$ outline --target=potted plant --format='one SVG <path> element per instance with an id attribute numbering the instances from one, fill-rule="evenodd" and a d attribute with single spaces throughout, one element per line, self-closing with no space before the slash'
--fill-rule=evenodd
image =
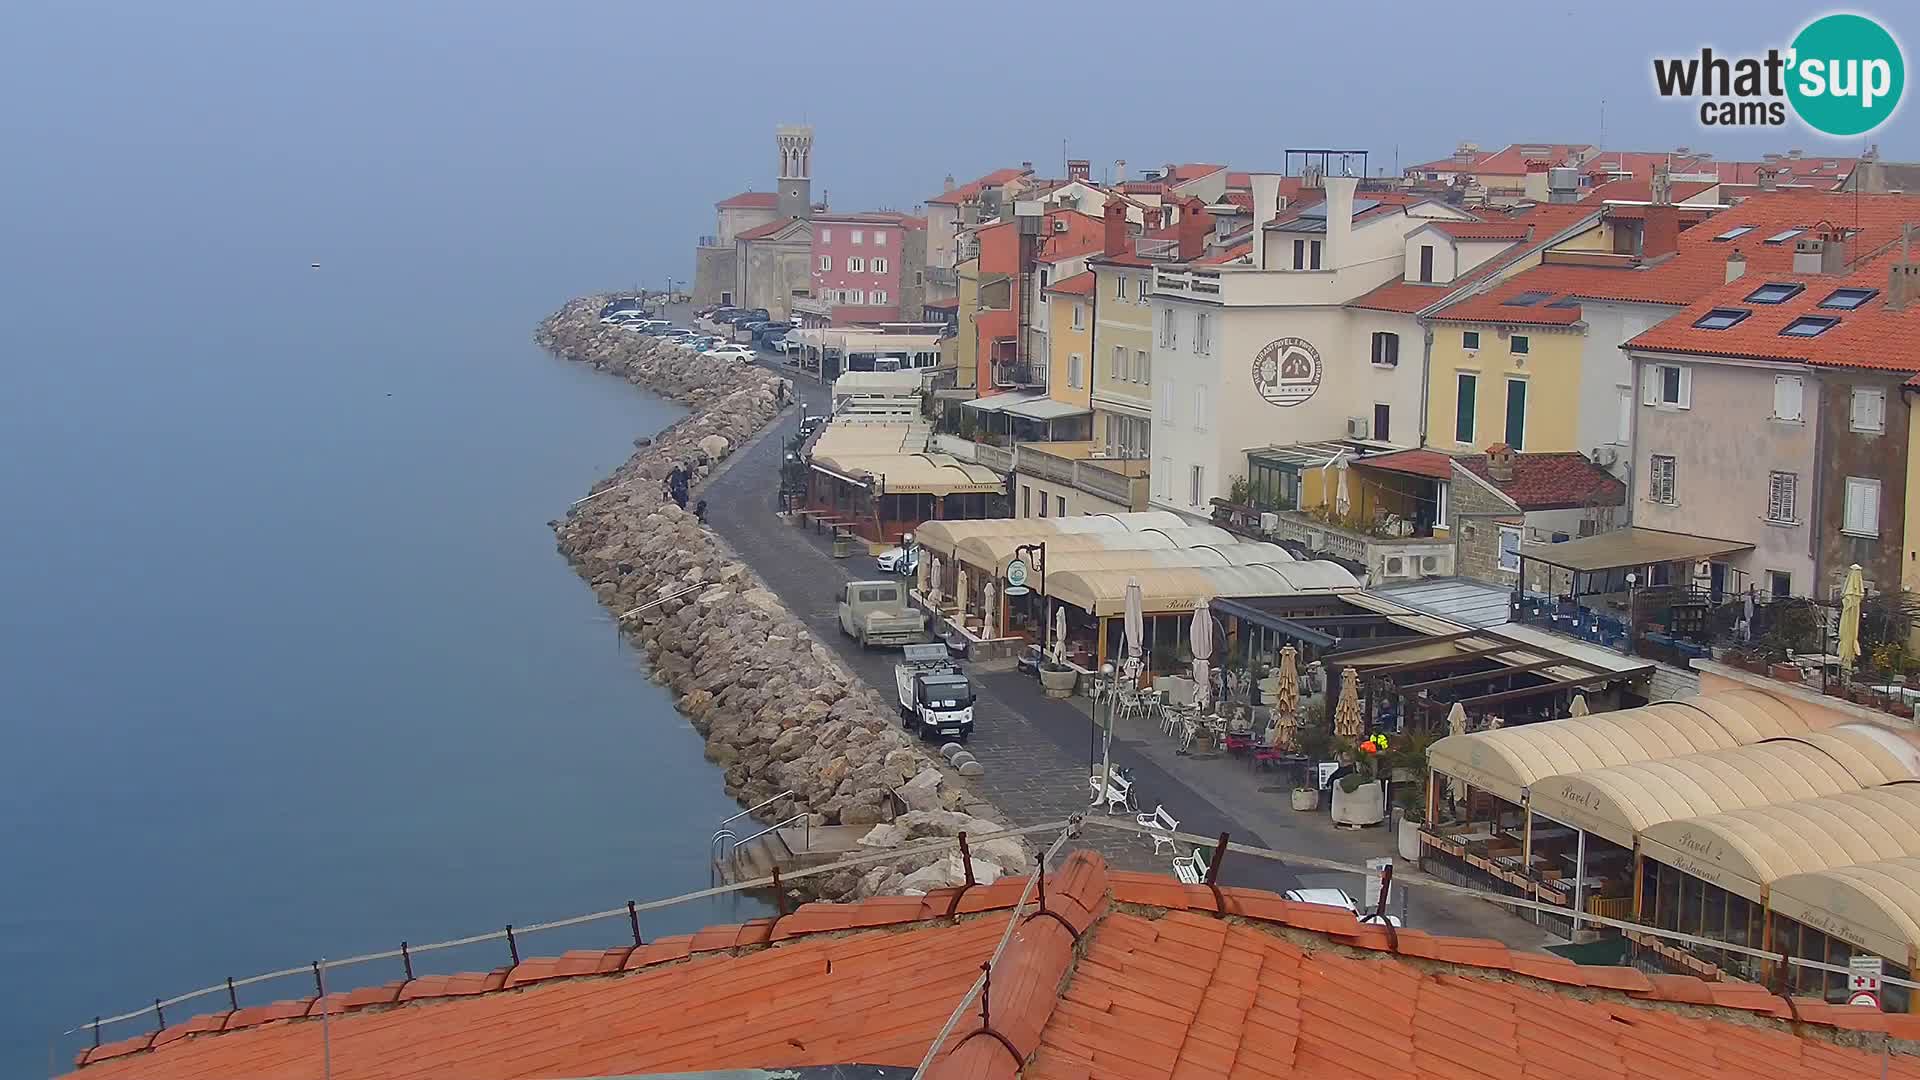
<path id="1" fill-rule="evenodd" d="M 1062 698 L 1070 696 L 1077 682 L 1078 672 L 1073 668 L 1050 658 L 1042 662 L 1039 671 L 1039 678 L 1046 696 Z"/>
<path id="2" fill-rule="evenodd" d="M 1317 810 L 1320 802 L 1320 790 L 1316 783 L 1316 763 L 1325 759 L 1330 752 L 1331 738 L 1324 726 L 1324 711 L 1303 705 L 1295 735 L 1295 748 L 1307 760 L 1290 793 L 1291 806 L 1297 812 L 1312 812 Z"/>
<path id="3" fill-rule="evenodd" d="M 1364 827 L 1380 824 L 1386 817 L 1384 790 L 1379 778 L 1379 757 L 1389 748 L 1386 735 L 1377 734 L 1360 739 L 1341 759 L 1352 763 L 1354 769 L 1335 782 L 1331 795 L 1331 815 L 1335 824 Z"/>

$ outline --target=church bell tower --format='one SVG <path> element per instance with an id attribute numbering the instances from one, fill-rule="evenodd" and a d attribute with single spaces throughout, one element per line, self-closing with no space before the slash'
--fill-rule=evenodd
<path id="1" fill-rule="evenodd" d="M 810 191 L 810 163 L 813 140 L 813 130 L 810 125 L 782 125 L 777 128 L 776 134 L 780 157 L 780 169 L 777 188 L 778 212 L 781 219 L 798 218 L 812 218 L 812 205 Z"/>

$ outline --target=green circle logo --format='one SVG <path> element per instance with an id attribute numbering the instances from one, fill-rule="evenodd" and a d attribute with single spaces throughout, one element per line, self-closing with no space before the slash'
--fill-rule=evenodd
<path id="1" fill-rule="evenodd" d="M 1897 108 L 1904 86 L 1904 60 L 1898 44 L 1887 30 L 1874 20 L 1856 14 L 1831 14 L 1810 23 L 1794 38 L 1792 67 L 1787 86 L 1789 100 L 1798 116 L 1814 130 L 1834 137 L 1865 135 L 1886 122 Z"/>

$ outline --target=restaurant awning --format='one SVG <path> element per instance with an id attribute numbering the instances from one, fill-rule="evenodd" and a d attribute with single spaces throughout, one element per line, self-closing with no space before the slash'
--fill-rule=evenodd
<path id="1" fill-rule="evenodd" d="M 1827 724 L 1807 719 L 1790 703 L 1754 689 L 1742 689 L 1635 708 L 1489 731 L 1447 736 L 1431 745 L 1428 761 L 1433 771 L 1455 778 L 1517 805 L 1530 785 L 1550 776 L 1733 747 L 1806 732 Z"/>
<path id="2" fill-rule="evenodd" d="M 1014 402 L 1003 408 L 1007 414 L 1033 420 L 1044 421 L 1088 415 L 1093 411 L 1089 408 L 1045 397 Z"/>
<path id="3" fill-rule="evenodd" d="M 1533 784 L 1529 804 L 1536 814 L 1589 832 L 1622 847 L 1633 847 L 1640 832 L 1654 824 L 1850 792 L 1898 781 L 1920 779 L 1920 756 L 1911 745 L 1889 745 L 1864 725 L 1840 726 L 1723 750 L 1665 758 L 1547 777 Z"/>
<path id="4" fill-rule="evenodd" d="M 1754 544 L 1748 542 L 1710 538 L 1637 527 L 1628 528 L 1557 543 L 1526 541 L 1519 546 L 1521 558 L 1577 572 L 1585 572 L 1634 567 L 1651 564 L 1706 559 L 1753 549 Z"/>
<path id="5" fill-rule="evenodd" d="M 916 543 L 935 556 L 951 558 L 959 541 L 978 536 L 1016 536 L 1035 543 L 1062 535 L 1183 528 L 1186 520 L 1168 511 L 1146 511 L 1061 518 L 1001 518 L 926 522 L 915 533 Z M 1231 534 L 1216 529 L 1222 542 L 1231 542 Z"/>
<path id="6" fill-rule="evenodd" d="M 989 468 L 942 454 L 915 454 L 814 456 L 813 467 L 817 470 L 870 485 L 879 480 L 878 489 L 883 494 L 926 494 L 939 496 L 970 493 L 997 493 L 1004 490 L 1004 481 Z"/>
<path id="7" fill-rule="evenodd" d="M 1043 395 L 1008 393 L 1003 393 L 973 398 L 962 403 L 962 408 L 982 413 L 995 413 L 1008 410 L 1013 406 L 1044 399 Z"/>
<path id="8" fill-rule="evenodd" d="M 1640 835 L 1640 851 L 1648 858 L 1757 902 L 1774 882 L 1789 875 L 1904 856 L 1920 856 L 1920 783 L 1904 781 L 1854 792 L 1764 806 L 1649 825 Z"/>
<path id="9" fill-rule="evenodd" d="M 1769 890 L 1769 906 L 1773 912 L 1848 943 L 1855 949 L 1891 959 L 1906 968 L 1920 948 L 1920 856 L 1907 856 L 1870 863 L 1822 870 L 1781 878 Z"/>
<path id="10" fill-rule="evenodd" d="M 1047 539 L 1047 573 L 1090 568 L 1095 564 L 1078 561 L 1080 555 L 1111 554 L 1123 561 L 1107 561 L 1106 566 L 1131 566 L 1248 565 L 1258 563 L 1295 561 L 1293 555 L 1275 544 L 1221 542 L 1211 528 L 1186 530 L 1151 530 L 1058 535 Z M 1020 536 L 983 536 L 964 539 L 954 548 L 955 560 L 1000 577 L 1009 563 L 1030 540 Z"/>
<path id="11" fill-rule="evenodd" d="M 1050 596 L 1095 616 L 1123 614 L 1128 582 L 1138 580 L 1147 614 L 1190 611 L 1200 600 L 1223 597 L 1345 592 L 1357 589 L 1358 584 L 1348 571 L 1334 563 L 1317 561 L 1268 565 L 1161 568 L 1073 571 L 1051 575 L 1046 587 Z"/>

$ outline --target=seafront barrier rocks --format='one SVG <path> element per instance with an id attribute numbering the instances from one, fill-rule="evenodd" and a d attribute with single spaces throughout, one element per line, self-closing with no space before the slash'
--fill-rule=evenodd
<path id="1" fill-rule="evenodd" d="M 560 357 L 589 365 L 689 407 L 687 416 L 650 438 L 636 439 L 636 452 L 554 525 L 560 550 L 616 618 L 652 602 L 658 605 L 622 618 L 622 634 L 647 655 L 654 679 L 672 689 L 677 707 L 706 739 L 706 756 L 724 769 L 726 792 L 748 806 L 790 789 L 819 825 L 877 826 L 861 843 L 884 848 L 930 836 L 989 832 L 1004 826 L 960 812 L 964 806 L 980 812 L 983 800 L 942 761 L 898 728 L 895 708 L 843 664 L 719 538 L 664 493 L 664 480 L 677 463 L 704 477 L 774 420 L 792 399 L 788 383 L 762 368 L 702 358 L 679 346 L 598 321 L 603 296 L 574 300 L 540 324 L 534 340 Z M 806 879 L 809 894 L 834 899 L 948 884 L 962 872 L 946 857 L 924 856 Z M 975 848 L 977 873 L 1028 873 L 1032 859 L 1022 843 L 1002 839 Z M 896 790 L 909 800 L 910 812 L 894 817 Z M 782 804 L 772 809 L 783 817 L 797 811 Z"/>

